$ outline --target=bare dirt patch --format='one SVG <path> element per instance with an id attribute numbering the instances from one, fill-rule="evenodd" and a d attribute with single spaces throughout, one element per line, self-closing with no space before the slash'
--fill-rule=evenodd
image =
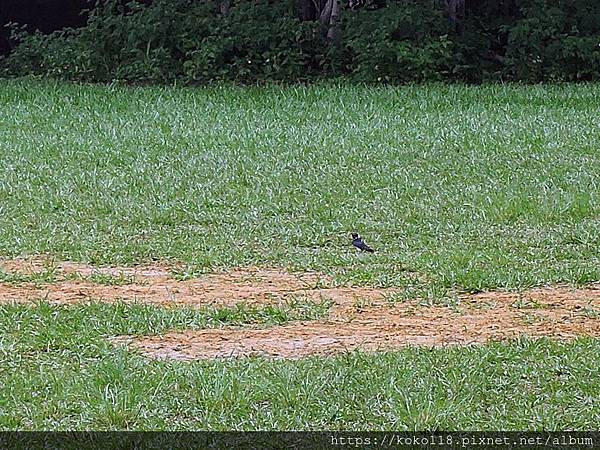
<path id="1" fill-rule="evenodd" d="M 354 350 L 375 351 L 398 348 L 408 345 L 435 346 L 479 344 L 491 340 L 511 339 L 524 334 L 534 337 L 545 336 L 560 339 L 569 339 L 579 336 L 600 336 L 600 284 L 577 289 L 564 286 L 541 288 L 522 293 L 508 292 L 492 292 L 459 296 L 459 301 L 452 307 L 420 307 L 418 300 L 389 303 L 398 290 L 348 287 L 335 287 L 327 277 L 316 272 L 294 273 L 272 268 L 245 268 L 203 275 L 189 280 L 178 280 L 173 275 L 175 268 L 162 265 L 132 268 L 99 268 L 67 262 L 51 263 L 35 260 L 0 260 L 0 270 L 6 273 L 24 275 L 15 282 L 0 283 L 0 302 L 30 302 L 41 299 L 54 303 L 67 304 L 91 301 L 127 301 L 142 302 L 163 306 L 185 306 L 198 307 L 240 304 L 275 304 L 292 299 L 327 300 L 333 305 L 327 320 L 295 323 L 270 328 L 218 329 L 167 333 L 161 336 L 139 337 L 123 336 L 112 339 L 117 344 L 127 343 L 149 357 L 184 360 L 261 355 L 269 357 L 298 358 L 313 355 L 330 355 Z M 52 271 L 51 281 L 29 281 L 28 276 L 42 273 Z M 114 283 L 97 275 L 120 278 Z"/>
<path id="2" fill-rule="evenodd" d="M 298 358 L 314 355 L 332 355 L 356 350 L 371 351 L 391 350 L 407 346 L 442 346 L 479 344 L 487 341 L 512 339 L 524 334 L 533 337 L 550 337 L 558 339 L 570 339 L 580 336 L 600 336 L 600 289 L 571 289 L 560 287 L 533 290 L 524 294 L 508 293 L 488 293 L 462 297 L 460 308 L 434 307 L 421 307 L 415 302 L 407 302 L 393 306 L 378 305 L 367 308 L 335 304 L 328 321 L 300 322 L 277 327 L 249 329 L 217 329 L 168 333 L 162 336 L 140 337 L 117 337 L 114 343 L 126 343 L 138 349 L 148 357 L 189 361 L 200 359 L 247 356 L 263 356 L 281 358 Z"/>
<path id="3" fill-rule="evenodd" d="M 255 304 L 275 304 L 296 298 L 320 299 L 327 298 L 343 303 L 352 302 L 359 298 L 369 298 L 373 301 L 382 301 L 383 292 L 373 289 L 349 288 L 332 288 L 330 279 L 315 272 L 294 273 L 279 269 L 250 267 L 202 275 L 191 279 L 179 280 L 172 274 L 179 268 L 163 265 L 128 268 L 100 268 L 68 262 L 50 262 L 38 260 L 0 260 L 0 270 L 8 274 L 31 275 L 51 272 L 52 282 L 41 280 L 0 283 L 0 302 L 33 302 L 41 299 L 51 303 L 70 304 L 93 301 L 116 302 L 141 302 L 162 306 L 184 306 L 197 307 L 231 305 L 238 303 Z"/>

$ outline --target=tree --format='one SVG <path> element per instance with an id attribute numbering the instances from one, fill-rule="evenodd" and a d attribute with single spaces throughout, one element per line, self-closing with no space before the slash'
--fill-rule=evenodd
<path id="1" fill-rule="evenodd" d="M 335 37 L 339 21 L 340 9 L 339 0 L 298 0 L 299 17 L 303 21 L 319 21 L 323 27 L 325 33 L 330 40 Z M 441 0 L 441 6 L 445 11 L 449 19 L 453 24 L 457 34 L 462 35 L 465 30 L 466 8 L 465 0 Z M 347 0 L 346 6 L 351 10 L 362 8 L 375 9 L 386 5 L 385 0 Z M 515 0 L 510 0 L 509 4 Z"/>
<path id="2" fill-rule="evenodd" d="M 314 21 L 318 20 L 322 25 L 325 32 L 329 38 L 333 38 L 335 31 L 335 27 L 339 17 L 339 5 L 338 0 L 299 0 L 300 19 L 303 21 Z"/>
<path id="3" fill-rule="evenodd" d="M 464 34 L 465 26 L 465 0 L 442 0 L 447 14 L 450 20 L 454 25 L 456 33 L 460 35 Z"/>
<path id="4" fill-rule="evenodd" d="M 332 41 L 336 36 L 337 27 L 337 23 L 339 18 L 339 5 L 338 0 L 326 0 L 325 4 L 322 8 L 319 16 L 319 20 L 323 28 L 326 32 L 327 38 Z"/>

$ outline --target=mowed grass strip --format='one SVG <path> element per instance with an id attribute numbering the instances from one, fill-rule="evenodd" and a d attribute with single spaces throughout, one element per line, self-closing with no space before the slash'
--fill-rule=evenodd
<path id="1" fill-rule="evenodd" d="M 296 361 L 249 358 L 194 362 L 154 361 L 110 344 L 104 337 L 116 334 L 157 333 L 174 328 L 237 325 L 253 321 L 279 321 L 271 314 L 258 311 L 231 312 L 186 312 L 138 306 L 96 304 L 62 307 L 41 303 L 33 308 L 22 305 L 0 306 L 0 363 L 2 370 L 0 393 L 0 429 L 50 430 L 124 429 L 215 430 L 299 429 L 412 430 L 434 429 L 455 430 L 532 430 L 595 429 L 600 419 L 600 386 L 597 382 L 597 370 L 600 363 L 600 340 L 585 339 L 563 343 L 525 338 L 509 343 L 494 343 L 479 347 L 438 349 L 409 348 L 393 353 L 369 354 L 354 352 L 332 358 L 313 357 Z"/>
<path id="2" fill-rule="evenodd" d="M 501 287 L 516 288 L 556 282 L 585 283 L 600 280 L 600 143 L 600 86 L 594 84 L 547 86 L 444 86 L 370 87 L 332 86 L 171 88 L 155 87 L 83 86 L 50 82 L 0 80 L 0 255 L 12 256 L 48 253 L 60 258 L 99 264 L 128 264 L 155 259 L 180 261 L 201 272 L 216 266 L 272 265 L 321 270 L 345 282 L 370 285 L 414 285 L 406 270 L 426 275 L 417 291 L 435 297 L 454 287 L 471 291 Z M 350 244 L 349 232 L 359 231 L 377 254 L 358 258 Z"/>

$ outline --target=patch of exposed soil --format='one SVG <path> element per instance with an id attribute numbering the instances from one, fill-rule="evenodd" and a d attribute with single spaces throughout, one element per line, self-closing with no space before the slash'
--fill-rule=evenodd
<path id="1" fill-rule="evenodd" d="M 359 298 L 377 302 L 383 301 L 384 291 L 365 288 L 331 288 L 331 279 L 315 272 L 294 273 L 272 268 L 243 268 L 204 275 L 186 280 L 178 280 L 171 274 L 178 268 L 163 265 L 129 268 L 99 268 L 68 262 L 49 263 L 39 260 L 0 260 L 0 270 L 10 274 L 31 275 L 51 271 L 54 275 L 53 282 L 31 281 L 12 283 L 0 283 L 0 302 L 33 302 L 41 299 L 51 303 L 68 304 L 96 301 L 113 302 L 117 301 L 150 303 L 159 306 L 184 306 L 197 307 L 231 305 L 238 303 L 255 304 L 275 304 L 297 298 L 315 300 L 327 299 L 341 303 L 353 303 Z M 98 280 L 97 275 L 108 276 L 103 280 Z"/>
<path id="2" fill-rule="evenodd" d="M 295 298 L 328 299 L 333 305 L 327 320 L 295 323 L 270 328 L 216 329 L 168 333 L 161 336 L 139 337 L 123 336 L 112 338 L 116 344 L 125 343 L 136 348 L 149 357 L 191 360 L 221 357 L 258 355 L 271 357 L 298 358 L 313 355 L 329 355 L 360 349 L 366 351 L 393 349 L 408 345 L 429 346 L 466 345 L 513 338 L 524 334 L 535 337 L 546 336 L 559 339 L 568 339 L 583 335 L 600 337 L 600 284 L 578 289 L 561 286 L 534 289 L 524 293 L 492 292 L 460 296 L 458 304 L 453 307 L 423 307 L 416 300 L 390 304 L 394 290 L 368 288 L 332 287 L 331 280 L 318 273 L 290 273 L 279 269 L 247 268 L 204 275 L 180 282 L 171 275 L 173 269 L 163 265 L 133 268 L 99 268 L 71 263 L 54 263 L 52 282 L 30 281 L 25 277 L 13 283 L 0 283 L 0 302 L 29 302 L 41 299 L 56 303 L 74 303 L 94 300 L 107 301 L 138 301 L 164 306 L 189 306 L 228 305 L 242 302 L 250 304 L 271 304 Z M 31 275 L 48 271 L 48 264 L 41 261 L 0 260 L 0 269 L 12 274 Z M 111 277 L 120 277 L 117 284 L 109 282 Z M 93 277 L 98 274 L 110 277 L 108 281 L 101 277 Z"/>
<path id="3" fill-rule="evenodd" d="M 284 358 L 298 358 L 314 355 L 331 355 L 355 350 L 372 351 L 391 350 L 406 346 L 439 346 L 481 344 L 487 341 L 511 339 L 524 334 L 534 337 L 544 336 L 559 339 L 570 339 L 582 335 L 600 337 L 600 289 L 587 289 L 548 288 L 533 290 L 525 294 L 489 293 L 463 297 L 459 309 L 443 307 L 419 307 L 416 302 L 407 302 L 392 306 L 379 305 L 366 308 L 352 308 L 342 305 L 335 305 L 329 320 L 321 322 L 305 322 L 261 329 L 217 329 L 168 333 L 164 335 L 138 338 L 126 337 L 115 338 L 115 343 L 128 343 L 149 357 L 185 360 L 247 356 L 262 356 Z"/>

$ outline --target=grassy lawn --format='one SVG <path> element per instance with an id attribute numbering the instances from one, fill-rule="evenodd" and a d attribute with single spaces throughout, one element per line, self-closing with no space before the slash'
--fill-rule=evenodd
<path id="1" fill-rule="evenodd" d="M 451 290 L 518 289 L 549 283 L 588 283 L 600 279 L 600 85 L 518 86 L 416 86 L 385 88 L 337 86 L 252 88 L 216 87 L 203 89 L 133 88 L 0 80 L 0 256 L 51 254 L 58 259 L 114 265 L 163 260 L 183 262 L 191 273 L 222 267 L 261 265 L 320 270 L 342 283 L 378 286 L 404 286 L 415 296 L 441 298 Z M 374 355 L 357 352 L 334 358 L 311 358 L 295 361 L 271 361 L 258 358 L 194 363 L 150 361 L 124 349 L 114 349 L 103 337 L 118 334 L 153 334 L 168 330 L 262 323 L 266 325 L 319 316 L 313 308 L 249 308 L 197 311 L 120 305 L 54 306 L 42 303 L 36 306 L 0 305 L 0 368 L 0 420 L 0 428 L 7 429 L 270 429 L 593 429 L 600 422 L 599 341 L 587 338 L 568 343 L 525 339 L 473 348 L 417 349 Z M 356 230 L 379 252 L 359 258 L 350 246 L 349 233 Z"/>
<path id="2" fill-rule="evenodd" d="M 600 151 L 600 85 L 545 87 L 476 87 L 444 86 L 387 88 L 330 87 L 170 89 L 166 88 L 131 88 L 0 82 L 0 255 L 50 253 L 59 257 L 96 263 L 131 263 L 152 258 L 181 260 L 195 267 L 273 264 L 316 269 L 364 284 L 383 285 L 403 283 L 402 269 L 424 273 L 437 287 L 459 286 L 468 290 L 536 285 L 547 282 L 586 282 L 600 279 L 600 232 Z M 349 233 L 357 229 L 379 251 L 376 258 L 357 259 L 349 247 Z"/>
<path id="3" fill-rule="evenodd" d="M 408 348 L 399 352 L 372 355 L 356 352 L 334 358 L 310 358 L 294 361 L 272 361 L 259 358 L 196 363 L 151 361 L 122 349 L 114 349 L 103 335 L 155 333 L 175 328 L 186 329 L 227 324 L 282 323 L 276 311 L 172 312 L 141 306 L 108 306 L 52 307 L 42 303 L 36 307 L 15 306 L 0 308 L 0 356 L 4 370 L 0 392 L 0 427 L 7 429 L 273 429 L 386 429 L 411 430 L 436 429 L 595 429 L 600 418 L 599 389 L 597 375 L 600 360 L 600 340 L 584 339 L 566 345 L 546 340 L 522 340 L 508 344 L 494 343 L 483 347 L 446 349 Z"/>

